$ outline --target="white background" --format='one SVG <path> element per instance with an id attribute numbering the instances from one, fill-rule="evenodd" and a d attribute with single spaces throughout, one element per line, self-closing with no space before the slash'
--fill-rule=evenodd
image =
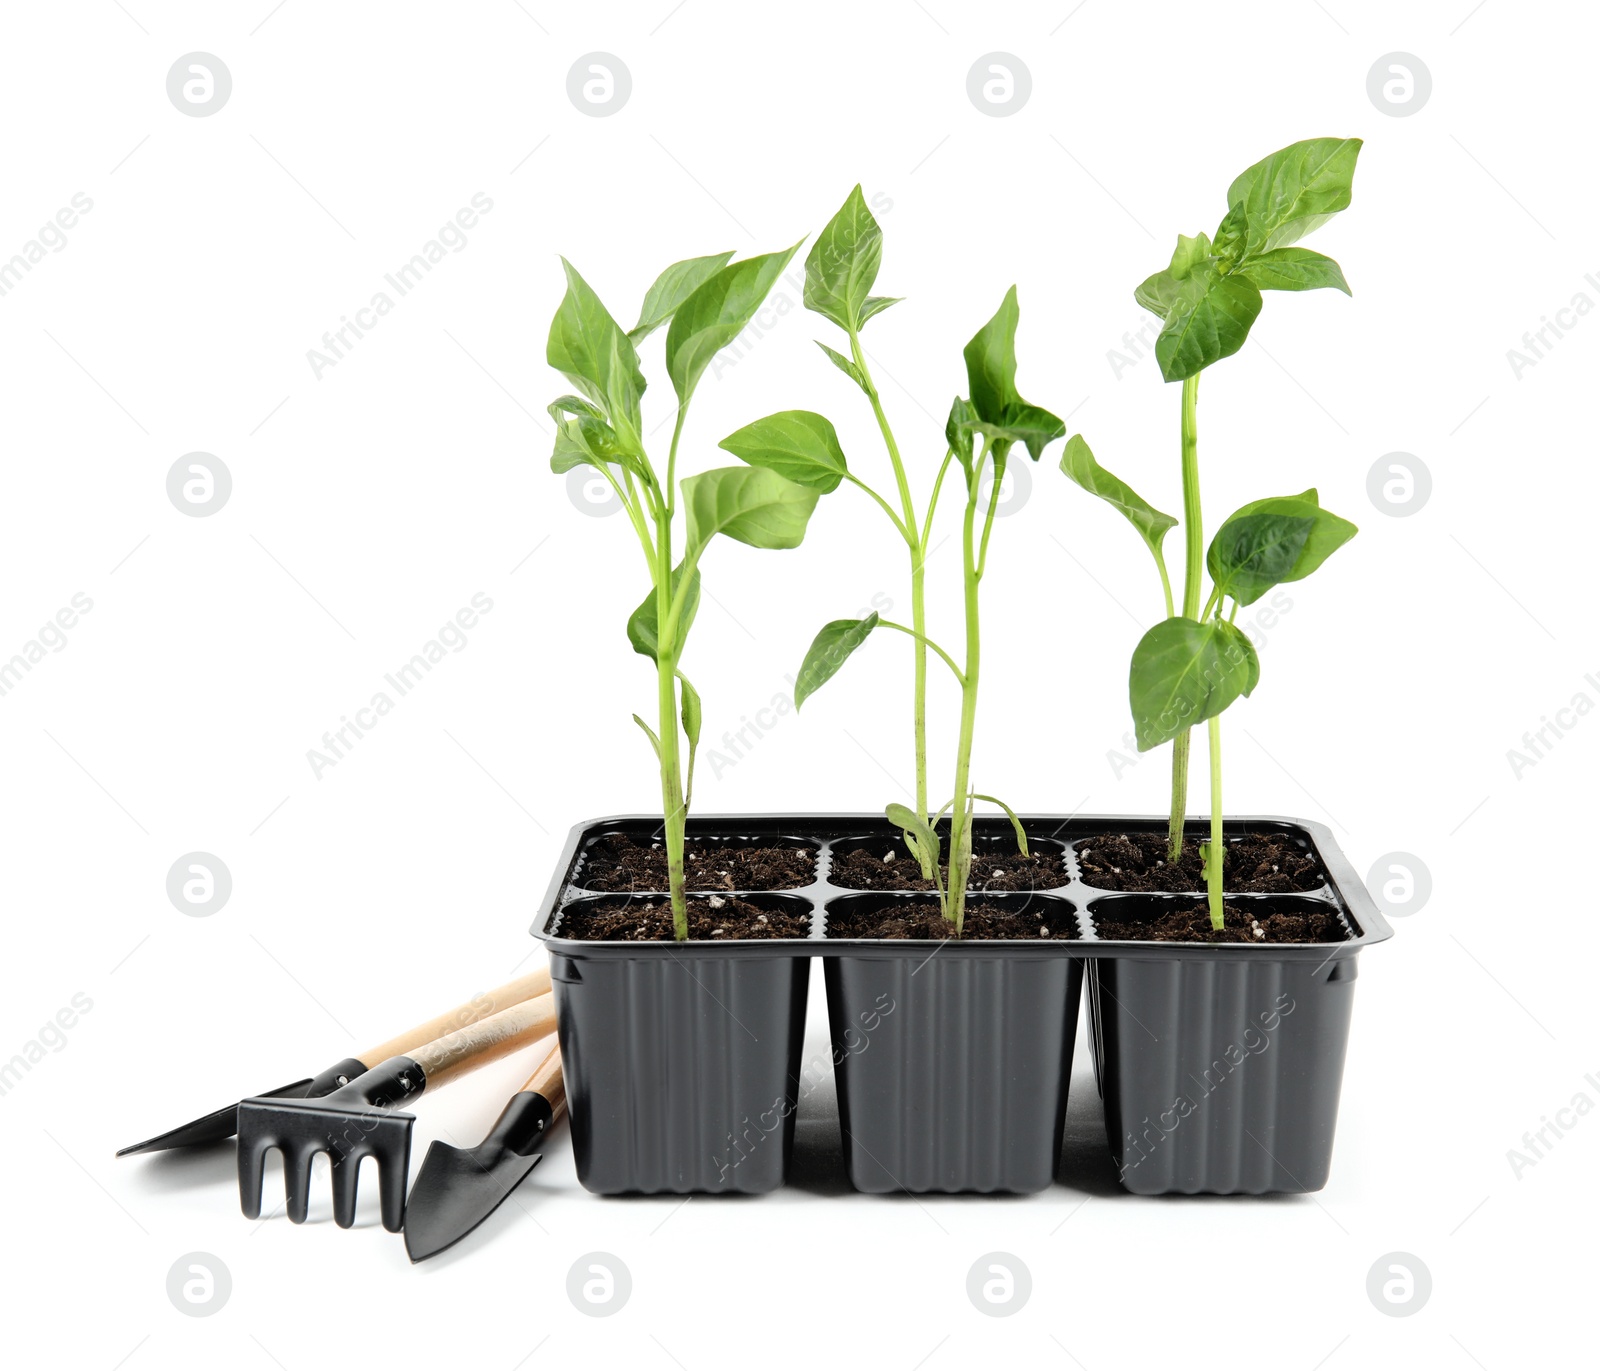
<path id="1" fill-rule="evenodd" d="M 79 592 L 94 606 L 0 701 L 6 881 L 0 1060 L 20 1051 L 78 994 L 93 1005 L 1 1100 L 7 1351 L 87 1368 L 460 1363 L 485 1366 L 951 1365 L 990 1355 L 1028 1366 L 1521 1366 L 1571 1363 L 1592 1346 L 1593 1114 L 1517 1178 L 1506 1152 L 1581 1091 L 1600 1102 L 1587 845 L 1600 721 L 1591 715 L 1519 779 L 1506 754 L 1600 672 L 1592 608 L 1596 319 L 1589 315 L 1518 379 L 1506 352 L 1581 291 L 1600 303 L 1591 148 L 1596 17 L 1578 5 L 1302 3 L 1213 12 L 1178 4 L 685 4 L 239 5 L 92 3 L 7 7 L 0 73 L 6 151 L 0 258 L 19 251 L 80 191 L 94 207 L 0 299 L 5 438 L 0 659 L 17 652 Z M 1232 176 L 1281 144 L 1323 134 L 1365 136 L 1353 206 L 1312 242 L 1341 261 L 1356 294 L 1269 295 L 1251 343 L 1200 387 L 1207 516 L 1309 485 L 1362 528 L 1266 637 L 1260 690 L 1227 716 L 1227 808 L 1327 821 L 1359 870 L 1400 849 L 1432 869 L 1432 900 L 1363 960 L 1332 1181 L 1320 1195 L 1272 1200 L 1134 1200 L 1112 1184 L 1082 1050 L 1060 1184 L 1030 1199 L 872 1199 L 847 1192 L 826 1090 L 802 1108 L 796 1186 L 756 1201 L 597 1200 L 576 1186 L 563 1131 L 523 1191 L 467 1247 L 416 1270 L 377 1224 L 370 1176 L 358 1230 L 335 1229 L 321 1182 L 310 1225 L 240 1219 L 230 1152 L 115 1162 L 114 1147 L 360 1048 L 511 973 L 565 829 L 578 818 L 657 805 L 650 755 L 627 717 L 654 699 L 622 628 L 646 581 L 623 520 L 585 517 L 550 473 L 544 338 L 568 254 L 626 323 L 657 270 L 689 254 L 771 251 L 821 227 L 857 179 L 876 198 L 887 241 L 879 291 L 905 297 L 866 336 L 913 471 L 930 478 L 964 342 L 1018 282 L 1022 393 L 1060 413 L 1156 505 L 1177 507 L 1177 395 L 1147 358 L 1116 374 L 1107 354 L 1144 321 L 1131 288 L 1167 260 L 1175 233 L 1214 229 Z M 978 778 L 1020 810 L 1160 812 L 1164 757 L 1118 773 L 1128 650 L 1160 605 L 1149 558 L 1117 516 L 1067 485 L 1051 451 L 991 555 Z M 880 515 L 848 490 L 824 502 L 798 552 L 716 548 L 686 666 L 706 698 L 708 742 L 783 691 L 816 627 L 886 594 L 905 612 L 904 562 Z M 909 783 L 906 656 L 885 641 L 698 792 L 701 812 L 879 808 Z M 718 465 L 717 438 L 773 408 L 829 413 L 857 469 L 885 475 L 865 403 L 812 346 L 832 326 L 795 307 L 699 393 L 686 431 L 685 469 Z M 320 779 L 306 754 L 479 591 L 494 602 L 467 642 Z M 467 240 L 319 379 L 306 355 L 480 191 L 494 202 Z M 418 1137 L 477 1138 L 528 1067 L 517 1059 L 419 1106 Z M 965 1297 L 968 1267 L 996 1249 L 1028 1265 L 1033 1296 L 1014 1318 L 987 1319 Z M 632 1299 L 611 1319 L 584 1317 L 564 1293 L 573 1261 L 599 1249 L 632 1271 Z M 166 898 L 167 869 L 196 849 L 223 859 L 234 891 L 218 914 L 187 918 Z M 1386 1318 L 1366 1297 L 1368 1268 L 1400 1250 L 1432 1271 L 1433 1297 L 1414 1318 Z M 1395 450 L 1422 458 L 1435 486 L 1420 514 L 1393 519 L 1368 501 L 1367 470 Z M 185 518 L 166 497 L 168 468 L 196 450 L 225 462 L 234 490 L 219 514 Z M 184 1318 L 165 1294 L 173 1261 L 198 1250 L 232 1272 L 232 1298 L 210 1318 Z M 226 62 L 234 89 L 217 114 L 188 118 L 166 96 L 167 70 L 196 50 Z M 1011 117 L 985 115 L 966 96 L 968 68 L 996 50 L 1027 65 L 1032 97 Z M 1398 119 L 1368 100 L 1368 68 L 1398 49 L 1431 69 L 1428 104 Z M 632 97 L 603 119 L 568 100 L 568 68 L 596 50 L 628 65 Z M 932 563 L 933 620 L 955 637 L 955 543 Z M 652 426 L 671 414 L 658 337 L 644 347 Z M 949 775 L 951 700 L 939 693 L 935 768 Z M 828 1045 L 817 976 L 807 1054 Z"/>

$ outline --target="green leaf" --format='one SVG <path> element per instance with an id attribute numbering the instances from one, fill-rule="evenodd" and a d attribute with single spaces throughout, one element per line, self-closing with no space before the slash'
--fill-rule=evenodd
<path id="1" fill-rule="evenodd" d="M 1138 749 L 1143 752 L 1173 739 L 1195 725 L 1223 712 L 1237 697 L 1250 695 L 1259 678 L 1259 661 L 1246 634 L 1224 620 L 1198 621 L 1180 616 L 1163 620 L 1146 633 L 1133 652 L 1129 689 Z"/>
<path id="2" fill-rule="evenodd" d="M 702 710 L 700 696 L 684 674 L 680 670 L 676 674 L 681 684 L 681 717 L 688 745 L 684 802 L 685 811 L 691 806 L 696 755 L 702 724 Z"/>
<path id="3" fill-rule="evenodd" d="M 1012 444 L 1023 442 L 1033 460 L 1038 460 L 1048 443 L 1065 435 L 1064 423 L 1051 413 L 1022 399 L 1016 388 L 1015 336 L 1019 318 L 1016 287 L 1010 287 L 998 311 L 966 345 L 963 354 L 968 374 L 970 405 L 957 400 L 947 423 L 946 435 L 960 458 L 963 450 L 970 450 L 970 435 L 980 433 L 992 440 L 992 452 L 997 462 L 1003 462 Z M 972 483 L 969 463 L 963 459 L 963 467 Z"/>
<path id="4" fill-rule="evenodd" d="M 627 624 L 627 635 L 636 652 L 652 660 L 658 658 L 658 625 L 656 591 L 654 586 L 630 617 Z M 671 645 L 671 655 L 675 656 L 685 641 L 697 611 L 700 593 L 700 573 L 696 568 L 692 574 L 678 626 L 675 643 Z M 683 567 L 681 562 L 671 573 L 671 593 L 675 597 L 682 579 Z"/>
<path id="5" fill-rule="evenodd" d="M 1013 809 L 1003 801 L 994 796 L 974 792 L 972 798 L 994 804 L 1005 812 L 1011 821 L 1018 842 L 1020 854 L 1025 857 L 1030 855 L 1025 829 L 1020 819 Z"/>
<path id="6" fill-rule="evenodd" d="M 646 293 L 638 321 L 627 335 L 636 345 L 668 321 L 687 297 L 733 257 L 732 251 L 688 259 L 673 264 L 662 272 Z"/>
<path id="7" fill-rule="evenodd" d="M 558 422 L 566 417 L 587 418 L 604 421 L 605 417 L 599 408 L 578 396 L 568 394 L 560 397 L 547 406 L 547 413 Z"/>
<path id="8" fill-rule="evenodd" d="M 716 353 L 728 344 L 748 325 L 797 249 L 799 242 L 789 249 L 746 259 L 719 269 L 688 296 L 674 312 L 666 339 L 666 364 L 681 406 L 687 404 L 700 378 Z"/>
<path id="9" fill-rule="evenodd" d="M 554 474 L 564 474 L 581 465 L 597 465 L 597 460 L 580 438 L 575 423 L 570 431 L 565 423 L 559 423 L 556 431 L 554 448 L 550 461 L 550 468 Z"/>
<path id="10" fill-rule="evenodd" d="M 997 440 L 996 455 L 1003 457 L 1005 450 L 1000 447 L 1000 442 L 1004 442 L 1007 450 L 1012 442 L 1022 442 L 1027 450 L 1031 459 L 1038 461 L 1048 443 L 1065 436 L 1065 425 L 1057 416 L 1038 406 L 1020 401 L 1009 409 L 1005 424 L 999 425 L 980 425 L 979 429 Z"/>
<path id="11" fill-rule="evenodd" d="M 846 619 L 829 622 L 819 632 L 808 650 L 795 682 L 793 694 L 797 711 L 813 693 L 834 676 L 851 654 L 864 643 L 878 625 L 879 617 L 875 611 L 861 619 Z"/>
<path id="12" fill-rule="evenodd" d="M 1178 519 L 1155 509 L 1123 481 L 1099 465 L 1082 435 L 1073 435 L 1067 442 L 1060 465 L 1063 472 L 1087 492 L 1109 503 L 1130 521 L 1153 554 L 1159 558 L 1165 534 L 1178 523 Z"/>
<path id="13" fill-rule="evenodd" d="M 1016 367 L 1015 336 L 1019 315 L 1016 287 L 1012 285 L 995 315 L 970 339 L 963 352 L 968 376 L 970 402 L 978 418 L 993 424 L 1005 424 L 1008 407 L 1021 401 L 1015 383 Z"/>
<path id="14" fill-rule="evenodd" d="M 820 233 L 805 263 L 804 305 L 848 331 L 858 331 L 870 316 L 894 301 L 880 302 L 868 311 L 870 291 L 880 267 L 882 250 L 882 231 L 866 205 L 859 183 L 840 209 Z"/>
<path id="15" fill-rule="evenodd" d="M 1242 260 L 1298 241 L 1351 203 L 1353 177 L 1362 139 L 1318 138 L 1295 143 L 1269 155 L 1240 174 L 1229 187 L 1227 200 L 1231 210 L 1241 208 L 1245 222 Z"/>
<path id="16" fill-rule="evenodd" d="M 1213 254 L 1230 265 L 1235 264 L 1243 253 L 1247 231 L 1247 224 L 1243 204 L 1232 206 L 1219 224 L 1212 243 Z"/>
<path id="17" fill-rule="evenodd" d="M 719 446 L 754 466 L 768 469 L 801 486 L 823 493 L 834 491 L 847 473 L 847 464 L 832 423 L 822 415 L 802 409 L 779 412 L 745 426 L 721 441 Z"/>
<path id="18" fill-rule="evenodd" d="M 1259 288 L 1265 290 L 1301 291 L 1322 288 L 1333 288 L 1350 295 L 1351 291 L 1337 262 L 1330 257 L 1300 247 L 1285 247 L 1272 250 L 1246 260 L 1236 269 Z"/>
<path id="19" fill-rule="evenodd" d="M 608 462 L 622 461 L 621 451 L 614 432 L 601 421 L 566 419 L 558 421 L 553 452 L 550 461 L 551 471 L 562 475 L 580 465 L 603 467 Z"/>
<path id="20" fill-rule="evenodd" d="M 1180 234 L 1167 273 L 1176 280 L 1185 279 L 1195 267 L 1204 263 L 1211 256 L 1211 241 L 1203 232 L 1192 238 Z"/>
<path id="21" fill-rule="evenodd" d="M 885 810 L 887 819 L 905 832 L 908 845 L 925 870 L 932 872 L 937 880 L 940 844 L 937 832 L 924 818 L 903 804 L 890 803 Z"/>
<path id="22" fill-rule="evenodd" d="M 1320 507 L 1316 489 L 1312 488 L 1296 496 L 1271 497 L 1246 504 L 1233 514 L 1227 522 L 1258 514 L 1267 514 L 1310 519 L 1312 527 L 1304 545 L 1288 573 L 1279 578 L 1283 582 L 1296 581 L 1310 575 L 1335 551 L 1355 536 L 1358 530 L 1354 524 Z"/>
<path id="23" fill-rule="evenodd" d="M 604 415 L 618 433 L 634 447 L 640 428 L 640 401 L 646 386 L 634 345 L 584 279 L 565 258 L 561 258 L 568 287 L 551 324 L 547 342 L 547 362 L 565 375 Z"/>
<path id="24" fill-rule="evenodd" d="M 661 749 L 659 737 L 646 721 L 635 712 L 631 717 L 648 738 L 659 762 L 661 755 Z"/>
<path id="25" fill-rule="evenodd" d="M 1170 382 L 1184 379 L 1240 350 L 1262 306 L 1260 290 L 1238 274 L 1223 276 L 1213 266 L 1197 271 L 1178 284 L 1177 298 L 1155 343 L 1155 353 L 1164 378 Z"/>
<path id="26" fill-rule="evenodd" d="M 681 711 L 683 727 L 691 752 L 691 768 L 693 750 L 697 747 L 701 732 L 702 720 L 702 708 L 700 696 L 685 675 L 680 671 L 676 673 L 681 685 Z"/>
<path id="27" fill-rule="evenodd" d="M 837 368 L 852 379 L 864 393 L 870 393 L 865 378 L 853 361 L 827 345 L 818 341 L 817 344 Z"/>
<path id="28" fill-rule="evenodd" d="M 902 302 L 905 297 L 887 297 L 875 296 L 867 298 L 862 308 L 857 328 L 864 327 L 866 322 L 893 305 Z"/>
<path id="29" fill-rule="evenodd" d="M 551 470 L 560 475 L 580 465 L 602 466 L 607 463 L 619 463 L 642 475 L 641 468 L 624 446 L 618 434 L 611 428 L 598 408 L 577 396 L 567 395 L 559 398 L 546 408 L 556 423 L 555 445 L 551 460 Z"/>
<path id="30" fill-rule="evenodd" d="M 945 428 L 947 444 L 967 472 L 970 483 L 973 441 L 979 421 L 977 414 L 970 402 L 957 396 L 953 401 Z"/>
<path id="31" fill-rule="evenodd" d="M 1165 321 L 1178 302 L 1183 292 L 1183 282 L 1164 269 L 1145 279 L 1135 290 L 1135 301 L 1143 308 Z"/>
<path id="32" fill-rule="evenodd" d="M 892 823 L 908 832 L 918 832 L 926 827 L 926 821 L 904 804 L 892 803 L 886 806 L 886 817 Z"/>
<path id="33" fill-rule="evenodd" d="M 1316 520 L 1283 513 L 1255 512 L 1231 517 L 1217 530 L 1207 554 L 1207 566 L 1219 594 L 1231 596 L 1242 606 L 1251 604 L 1286 579 L 1305 545 Z"/>
<path id="34" fill-rule="evenodd" d="M 819 496 L 817 492 L 794 483 L 770 470 L 757 467 L 726 467 L 700 473 L 681 482 L 687 513 L 687 559 L 696 562 L 713 536 L 720 533 L 753 547 L 768 549 L 789 549 L 799 545 Z"/>

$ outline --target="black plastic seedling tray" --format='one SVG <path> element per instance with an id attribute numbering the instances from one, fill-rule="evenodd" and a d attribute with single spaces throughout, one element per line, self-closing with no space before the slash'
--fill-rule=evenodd
<path id="1" fill-rule="evenodd" d="M 792 1141 L 809 957 L 823 956 L 847 1164 L 853 1185 L 867 1191 L 1035 1191 L 1050 1183 L 1057 1160 L 1083 970 L 1089 968 L 1091 1034 L 1112 1152 L 1127 1188 L 1140 1193 L 1314 1190 L 1326 1182 L 1358 952 L 1392 933 L 1325 826 L 1269 816 L 1229 819 L 1224 834 L 1281 833 L 1315 853 L 1328 879 L 1316 891 L 1295 895 L 1229 894 L 1231 904 L 1329 908 L 1350 934 L 1342 943 L 1265 945 L 1147 942 L 1098 936 L 1097 911 L 1151 912 L 1200 895 L 1112 893 L 1084 883 L 1073 849 L 1086 838 L 1110 832 L 1164 831 L 1165 820 L 1116 816 L 1023 816 L 1031 846 L 1059 850 L 1067 875 L 1061 886 L 1020 894 L 968 896 L 1046 912 L 1048 926 L 1077 934 L 1031 940 L 886 940 L 827 937 L 828 912 L 848 902 L 935 898 L 926 892 L 861 891 L 832 883 L 832 853 L 853 844 L 896 845 L 900 834 L 879 814 L 700 816 L 688 821 L 689 841 L 812 846 L 818 855 L 814 881 L 783 892 L 716 892 L 807 915 L 809 937 L 675 943 L 596 942 L 561 937 L 563 915 L 584 900 L 659 899 L 662 893 L 622 895 L 587 890 L 583 865 L 592 842 L 609 834 L 659 841 L 660 819 L 625 815 L 582 823 L 571 830 L 533 931 L 550 949 L 580 1181 L 598 1193 L 771 1190 L 784 1181 Z M 1013 843 L 1008 822 L 983 818 L 975 825 L 975 844 Z"/>

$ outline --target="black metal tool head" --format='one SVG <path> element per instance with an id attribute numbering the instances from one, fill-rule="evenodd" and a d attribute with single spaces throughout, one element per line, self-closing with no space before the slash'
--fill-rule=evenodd
<path id="1" fill-rule="evenodd" d="M 406 1213 L 405 1242 L 411 1261 L 419 1262 L 443 1251 L 469 1234 L 493 1213 L 540 1161 L 543 1154 L 534 1150 L 542 1144 L 554 1118 L 550 1103 L 539 1093 L 525 1091 L 514 1095 L 484 1142 L 471 1150 L 433 1141 L 411 1192 Z"/>
<path id="2" fill-rule="evenodd" d="M 360 1163 L 369 1156 L 378 1160 L 383 1227 L 397 1233 L 403 1226 L 413 1115 L 395 1112 L 394 1106 L 421 1092 L 425 1084 L 425 1074 L 413 1059 L 402 1056 L 393 1058 L 320 1099 L 260 1098 L 242 1101 L 238 1109 L 238 1164 L 241 1207 L 247 1218 L 259 1218 L 266 1154 L 275 1148 L 283 1155 L 287 1213 L 292 1222 L 303 1223 L 308 1213 L 310 1177 L 315 1155 L 326 1152 L 331 1161 L 334 1217 L 341 1229 L 354 1224 Z"/>
<path id="3" fill-rule="evenodd" d="M 141 1142 L 118 1149 L 116 1155 L 120 1157 L 180 1148 L 208 1145 L 224 1141 L 234 1135 L 237 1130 L 239 1104 L 235 1102 L 176 1128 Z M 268 1092 L 259 1097 L 269 1099 L 303 1098 L 311 1078 L 306 1078 Z"/>
<path id="4" fill-rule="evenodd" d="M 232 1137 L 237 1130 L 238 1103 L 235 1102 L 181 1126 L 141 1142 L 121 1148 L 116 1153 L 118 1157 L 214 1144 Z M 365 1072 L 365 1065 L 356 1058 L 344 1059 L 315 1077 L 305 1078 L 254 1097 L 267 1099 L 314 1098 L 329 1094 Z"/>

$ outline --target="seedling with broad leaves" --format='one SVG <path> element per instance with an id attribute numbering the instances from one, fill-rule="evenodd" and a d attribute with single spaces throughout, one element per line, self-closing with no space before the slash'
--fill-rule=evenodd
<path id="1" fill-rule="evenodd" d="M 1241 349 L 1262 307 L 1264 290 L 1300 291 L 1330 287 L 1351 294 L 1337 261 L 1293 244 L 1349 205 L 1360 139 L 1320 138 L 1299 142 L 1272 154 L 1240 174 L 1228 189 L 1228 209 L 1214 235 L 1180 236 L 1169 265 L 1138 285 L 1135 300 L 1163 321 L 1154 350 L 1164 379 L 1182 382 L 1180 430 L 1185 564 L 1181 609 L 1176 605 L 1161 543 L 1179 520 L 1159 511 L 1099 464 L 1080 435 L 1069 440 L 1060 466 L 1074 482 L 1119 510 L 1139 532 L 1160 571 L 1166 614 L 1136 645 L 1130 669 L 1130 699 L 1140 751 L 1173 742 L 1169 859 L 1180 858 L 1187 801 L 1190 729 L 1207 722 L 1210 760 L 1210 837 L 1202 846 L 1211 924 L 1219 930 L 1224 926 L 1220 716 L 1237 698 L 1250 695 L 1259 680 L 1259 660 L 1250 639 L 1234 624 L 1235 614 L 1278 585 L 1308 576 L 1357 531 L 1354 525 L 1321 508 L 1316 490 L 1253 501 L 1229 517 L 1204 547 L 1195 414 L 1200 372 Z M 1208 571 L 1212 589 L 1202 605 L 1203 577 Z"/>
<path id="2" fill-rule="evenodd" d="M 797 249 L 785 250 L 730 263 L 731 252 L 691 259 L 669 266 L 648 290 L 635 328 L 624 331 L 581 275 L 563 259 L 568 288 L 550 327 L 546 359 L 582 393 L 563 396 L 548 407 L 557 429 L 551 468 L 559 475 L 586 464 L 603 475 L 626 511 L 648 569 L 650 589 L 626 623 L 629 641 L 655 668 L 657 683 L 656 727 L 634 714 L 659 762 L 670 895 L 675 938 L 689 937 L 684 875 L 685 820 L 692 796 L 695 751 L 701 730 L 701 699 L 680 665 L 698 605 L 703 555 L 718 534 L 760 549 L 791 549 L 801 544 L 818 492 L 762 467 L 730 465 L 677 480 L 678 451 L 693 394 L 712 358 L 748 325 Z M 666 324 L 665 364 L 678 401 L 664 479 L 645 451 L 640 406 L 646 386 L 636 345 Z M 685 514 L 682 547 L 678 550 L 673 529 L 680 493 Z M 686 774 L 679 745 L 680 729 L 687 746 Z"/>
<path id="3" fill-rule="evenodd" d="M 858 185 L 818 238 L 806 262 L 805 305 L 845 331 L 849 355 L 819 341 L 824 354 L 865 394 L 881 434 L 896 488 L 892 502 L 851 472 L 831 421 L 811 411 L 786 411 L 758 420 L 724 439 L 722 446 L 754 466 L 782 476 L 820 495 L 849 480 L 879 505 L 907 549 L 910 564 L 912 621 L 909 626 L 869 616 L 830 622 L 817 635 L 795 681 L 797 709 L 879 628 L 895 631 L 913 640 L 912 725 L 916 783 L 915 807 L 891 803 L 885 813 L 902 831 L 926 878 L 934 880 L 945 918 L 959 937 L 963 923 L 976 801 L 995 803 L 1011 817 L 1022 853 L 1028 852 L 1025 830 L 1007 805 L 971 789 L 971 760 L 979 690 L 981 585 L 1008 459 L 1018 443 L 1037 461 L 1047 444 L 1065 433 L 1055 415 L 1023 400 L 1016 388 L 1015 337 L 1019 316 L 1015 287 L 1008 291 L 998 311 L 965 347 L 969 397 L 954 400 L 946 428 L 946 449 L 922 510 L 859 339 L 866 323 L 898 299 L 871 294 L 881 264 L 882 236 Z M 952 464 L 962 473 L 966 493 L 962 530 L 962 599 L 966 635 L 962 663 L 927 634 L 925 562 L 939 498 Z M 932 653 L 949 669 L 962 692 L 952 799 L 935 812 L 929 806 L 926 714 L 928 654 Z M 950 814 L 948 876 L 941 867 L 939 823 Z"/>

